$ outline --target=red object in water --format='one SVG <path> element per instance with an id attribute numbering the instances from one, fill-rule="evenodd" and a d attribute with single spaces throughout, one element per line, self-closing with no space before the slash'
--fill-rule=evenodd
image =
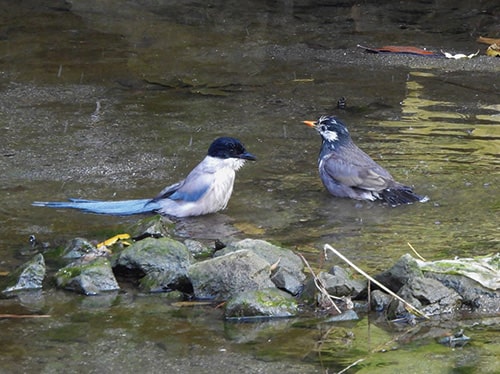
<path id="1" fill-rule="evenodd" d="M 358 47 L 363 49 L 368 52 L 375 53 L 391 53 L 408 54 L 433 57 L 441 56 L 441 54 L 423 49 L 411 46 L 384 46 L 380 48 L 375 48 L 365 47 L 358 44 Z"/>

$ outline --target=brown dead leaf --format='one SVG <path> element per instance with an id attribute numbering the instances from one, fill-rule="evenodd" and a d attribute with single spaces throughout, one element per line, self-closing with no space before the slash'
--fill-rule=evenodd
<path id="1" fill-rule="evenodd" d="M 482 37 L 481 35 L 476 41 L 480 43 L 492 45 L 490 44 L 500 44 L 500 39 L 496 38 Z"/>

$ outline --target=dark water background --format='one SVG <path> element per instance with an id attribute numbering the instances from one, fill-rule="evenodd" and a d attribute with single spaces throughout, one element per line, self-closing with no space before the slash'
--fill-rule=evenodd
<path id="1" fill-rule="evenodd" d="M 204 155 L 211 141 L 222 134 L 237 137 L 260 159 L 239 171 L 232 199 L 224 213 L 182 221 L 177 234 L 206 241 L 246 237 L 267 239 L 301 251 L 316 267 L 324 243 L 331 244 L 369 272 L 376 274 L 409 250 L 408 241 L 428 260 L 498 252 L 500 101 L 498 78 L 500 59 L 484 57 L 485 46 L 474 42 L 478 35 L 500 37 L 500 8 L 495 1 L 366 2 L 332 1 L 171 2 L 153 1 L 1 1 L 0 50 L 0 222 L 0 271 L 10 271 L 28 258 L 21 255 L 31 234 L 56 246 L 77 235 L 100 240 L 123 230 L 138 218 L 105 217 L 31 207 L 32 200 L 63 200 L 69 197 L 117 199 L 153 196 L 165 186 L 182 178 Z M 497 319 L 461 323 L 458 327 L 468 327 L 474 342 L 459 351 L 435 345 L 436 330 L 446 332 L 458 326 L 453 323 L 421 327 L 393 353 L 379 356 L 371 351 L 399 334 L 384 324 L 368 327 L 367 320 L 334 329 L 339 339 L 354 330 L 353 350 L 317 349 L 319 341 L 328 337 L 336 348 L 329 325 L 288 321 L 249 325 L 224 324 L 220 311 L 206 308 L 180 309 L 170 305 L 167 296 L 126 293 L 90 299 L 59 291 L 46 291 L 26 300 L 0 300 L 0 313 L 45 313 L 53 317 L 41 320 L 0 320 L 0 366 L 3 372 L 101 372 L 146 370 L 150 372 L 215 372 L 338 371 L 360 358 L 370 358 L 353 370 L 377 371 L 450 372 L 481 367 L 483 372 L 495 372 L 499 347 Z M 320 145 L 319 136 L 300 121 L 334 113 L 346 122 L 356 143 L 402 182 L 431 197 L 431 202 L 392 209 L 377 204 L 335 199 L 325 193 L 317 174 L 316 160 Z M 471 60 L 451 60 L 395 55 L 370 55 L 355 47 L 359 44 L 370 46 L 407 45 L 467 54 L 481 50 L 482 56 Z M 345 111 L 335 107 L 340 96 L 348 99 Z"/>

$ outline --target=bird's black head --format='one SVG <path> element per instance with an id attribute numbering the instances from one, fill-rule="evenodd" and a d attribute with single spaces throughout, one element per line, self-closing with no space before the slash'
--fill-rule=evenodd
<path id="1" fill-rule="evenodd" d="M 246 151 L 242 143 L 237 139 L 229 137 L 220 137 L 213 141 L 208 150 L 208 156 L 224 159 L 233 158 L 237 158 L 247 160 L 256 160 L 256 157 L 250 153 Z"/>
<path id="2" fill-rule="evenodd" d="M 350 138 L 349 132 L 344 124 L 338 119 L 332 116 L 322 116 L 316 121 L 304 121 L 305 124 L 316 129 L 320 134 L 324 142 L 331 143 L 340 143 Z"/>

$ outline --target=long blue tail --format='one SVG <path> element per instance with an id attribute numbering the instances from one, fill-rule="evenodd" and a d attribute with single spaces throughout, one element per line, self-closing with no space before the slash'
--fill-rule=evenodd
<path id="1" fill-rule="evenodd" d="M 95 200 L 73 199 L 69 199 L 69 202 L 33 202 L 32 205 L 37 206 L 55 208 L 64 208 L 77 209 L 86 212 L 99 214 L 118 215 L 129 215 L 154 212 L 160 208 L 159 203 L 149 199 L 126 200 L 118 201 L 103 201 Z"/>

